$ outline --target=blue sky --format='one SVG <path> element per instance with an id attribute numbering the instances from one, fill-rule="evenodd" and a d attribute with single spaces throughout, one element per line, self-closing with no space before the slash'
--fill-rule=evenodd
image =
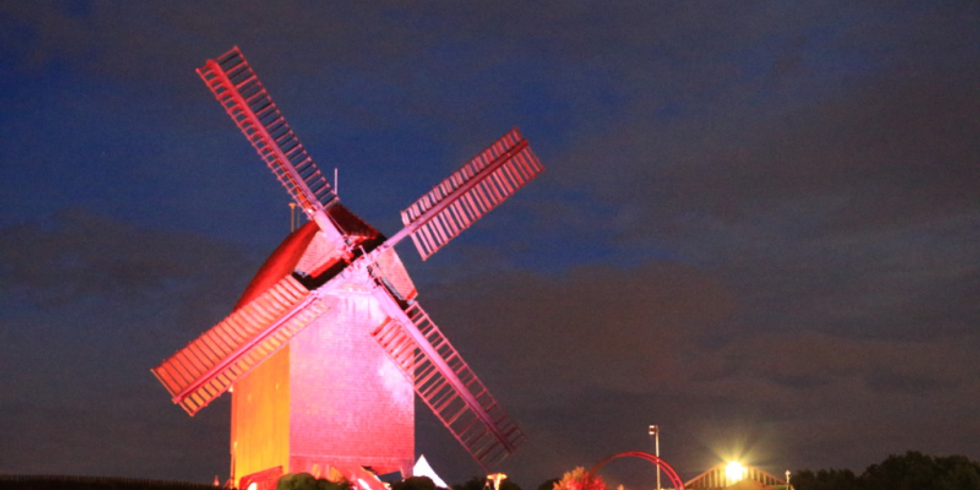
<path id="1" fill-rule="evenodd" d="M 338 169 L 341 200 L 386 234 L 399 230 L 398 211 L 516 124 L 548 168 L 545 173 L 424 264 L 409 246 L 399 249 L 431 315 L 531 438 L 502 468 L 525 488 L 620 451 L 650 449 L 646 425 L 662 425 L 661 454 L 687 479 L 734 453 L 779 475 L 787 468 L 864 467 L 907 449 L 980 458 L 980 361 L 980 206 L 979 7 L 973 2 L 846 2 L 803 5 L 784 2 L 496 2 L 492 4 L 260 2 L 0 2 L 0 428 L 10 444 L 0 446 L 0 472 L 114 475 L 204 481 L 227 473 L 227 399 L 191 419 L 171 403 L 148 369 L 227 314 L 255 270 L 288 231 L 288 197 L 214 100 L 193 70 L 236 45 L 241 48 L 322 170 Z M 463 481 L 479 471 L 434 419 L 419 419 L 418 447 L 450 481 Z M 633 483 L 647 470 L 625 466 L 608 477 Z"/>

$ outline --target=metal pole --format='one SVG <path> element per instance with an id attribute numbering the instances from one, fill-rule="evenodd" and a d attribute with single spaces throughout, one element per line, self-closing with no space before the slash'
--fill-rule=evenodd
<path id="1" fill-rule="evenodd" d="M 659 426 L 656 431 L 655 440 L 655 454 L 659 460 L 660 456 L 659 447 Z M 659 464 L 657 466 L 657 490 L 661 490 L 661 470 Z"/>
<path id="2" fill-rule="evenodd" d="M 653 435 L 655 439 L 655 455 L 659 461 L 660 457 L 659 448 L 659 425 L 650 425 L 648 429 L 649 435 Z M 657 469 L 657 490 L 661 490 L 661 470 L 658 462 Z"/>

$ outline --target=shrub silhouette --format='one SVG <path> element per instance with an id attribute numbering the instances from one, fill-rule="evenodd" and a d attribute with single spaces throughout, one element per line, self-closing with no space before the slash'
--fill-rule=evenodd
<path id="1" fill-rule="evenodd" d="M 277 481 L 276 490 L 353 490 L 352 486 L 347 480 L 333 481 L 323 478 L 316 479 L 311 473 L 292 473 L 284 475 Z"/>

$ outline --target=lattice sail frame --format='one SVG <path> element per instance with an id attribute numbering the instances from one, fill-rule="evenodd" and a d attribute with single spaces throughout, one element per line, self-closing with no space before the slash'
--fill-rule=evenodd
<path id="1" fill-rule="evenodd" d="M 310 220 L 316 221 L 326 233 L 333 235 L 336 229 L 324 211 L 338 201 L 337 194 L 319 170 L 297 137 L 237 46 L 236 47 L 214 60 L 209 60 L 197 72 L 202 78 L 229 115 Z"/>
<path id="2" fill-rule="evenodd" d="M 493 396 L 417 302 L 402 308 L 390 299 L 379 298 L 390 319 L 371 332 L 373 337 L 412 383 L 416 392 L 438 418 L 484 469 L 489 469 L 511 454 L 526 437 L 509 417 Z"/>
<path id="3" fill-rule="evenodd" d="M 500 204 L 544 170 L 543 166 L 516 127 L 440 183 L 410 206 L 401 212 L 403 224 L 412 228 L 411 237 L 424 261 L 429 257 L 487 213 Z"/>

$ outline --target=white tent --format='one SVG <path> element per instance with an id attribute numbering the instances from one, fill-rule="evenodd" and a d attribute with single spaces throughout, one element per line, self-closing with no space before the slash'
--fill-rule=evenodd
<path id="1" fill-rule="evenodd" d="M 450 488 L 435 472 L 429 464 L 424 455 L 420 455 L 420 456 L 413 468 L 413 476 L 425 476 L 430 478 L 438 488 Z"/>

